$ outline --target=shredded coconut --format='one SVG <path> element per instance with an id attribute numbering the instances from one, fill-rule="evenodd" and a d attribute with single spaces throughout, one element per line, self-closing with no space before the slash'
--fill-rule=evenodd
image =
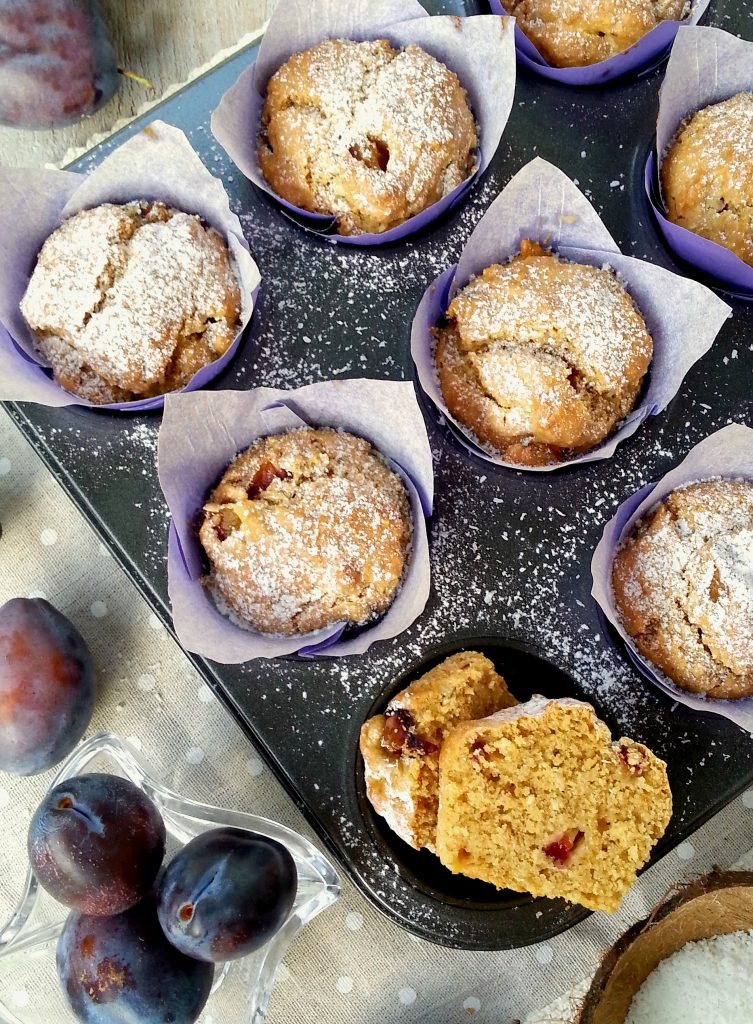
<path id="1" fill-rule="evenodd" d="M 659 964 L 642 985 L 633 1000 L 625 1024 L 749 1024 L 753 1018 L 753 987 L 750 982 L 753 971 L 753 931 L 739 931 L 688 943 Z"/>

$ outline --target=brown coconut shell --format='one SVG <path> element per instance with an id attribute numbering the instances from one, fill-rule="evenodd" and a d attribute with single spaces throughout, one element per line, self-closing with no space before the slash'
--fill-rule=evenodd
<path id="1" fill-rule="evenodd" d="M 689 883 L 661 903 L 649 917 L 633 926 L 609 950 L 596 973 L 583 1004 L 576 1024 L 624 1024 L 633 999 L 639 988 L 660 962 L 689 942 L 753 928 L 753 872 L 743 871 L 726 872 L 715 869 L 710 874 Z"/>

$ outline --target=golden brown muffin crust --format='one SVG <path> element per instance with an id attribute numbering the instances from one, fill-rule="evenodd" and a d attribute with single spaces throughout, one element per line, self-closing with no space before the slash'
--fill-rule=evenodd
<path id="1" fill-rule="evenodd" d="M 439 750 L 448 732 L 462 720 L 481 717 L 517 703 L 491 661 L 479 652 L 465 651 L 450 656 L 411 684 L 391 700 L 385 712 L 366 721 L 361 729 L 360 747 L 363 758 L 368 798 L 375 810 L 404 841 L 415 848 L 434 849 L 438 803 L 438 780 Z"/>
<path id="2" fill-rule="evenodd" d="M 727 100 L 701 109 L 684 122 L 663 161 L 661 169 L 662 190 L 669 220 L 728 249 L 749 265 L 753 266 L 753 93 L 740 93 Z"/>
<path id="3" fill-rule="evenodd" d="M 642 318 L 624 287 L 610 270 L 561 261 L 531 242 L 523 242 L 520 254 L 507 264 L 490 266 L 456 295 L 447 312 L 448 326 L 438 330 L 435 358 L 441 390 L 450 413 L 469 429 L 483 447 L 518 465 L 543 465 L 563 461 L 602 442 L 634 407 L 652 357 L 653 345 Z"/>
<path id="4" fill-rule="evenodd" d="M 200 368 L 219 358 L 231 346 L 239 326 L 241 307 L 239 284 L 226 244 L 214 229 L 206 227 L 198 217 L 174 210 L 162 203 L 137 201 L 122 205 L 105 204 L 73 215 L 45 240 L 20 308 L 34 334 L 40 354 L 51 364 L 56 381 L 67 390 L 98 404 L 129 401 L 183 388 Z"/>
<path id="5" fill-rule="evenodd" d="M 687 0 L 507 0 L 504 7 L 517 19 L 517 23 L 547 61 L 555 67 L 573 67 L 590 65 L 607 59 L 628 49 L 664 20 L 685 18 L 689 5 Z"/>
<path id="6" fill-rule="evenodd" d="M 293 55 L 269 80 L 262 116 L 258 155 L 261 170 L 277 194 L 303 209 L 336 216 L 340 233 L 385 232 L 439 200 L 468 178 L 475 168 L 476 128 L 464 90 L 453 72 L 414 44 L 397 51 L 385 40 L 358 43 L 347 40 L 327 40 L 304 52 Z"/>
<path id="7" fill-rule="evenodd" d="M 385 612 L 396 596 L 409 560 L 412 534 L 411 510 L 404 483 L 369 443 L 344 431 L 304 429 L 260 439 L 233 461 L 206 504 L 198 536 L 212 566 L 205 583 L 220 608 L 246 627 L 262 633 L 291 636 L 310 633 L 339 622 L 360 625 Z"/>
<path id="8" fill-rule="evenodd" d="M 437 852 L 443 864 L 454 872 L 536 896 L 561 897 L 594 910 L 615 912 L 669 821 L 673 804 L 664 763 L 642 744 L 623 738 L 613 743 L 609 731 L 587 704 L 569 700 L 548 700 L 537 695 L 527 703 L 497 713 L 481 721 L 461 723 L 447 736 L 440 755 L 440 796 L 437 829 Z"/>
<path id="9" fill-rule="evenodd" d="M 623 624 L 641 654 L 681 688 L 711 697 L 734 699 L 753 695 L 753 484 L 730 480 L 709 480 L 678 489 L 640 520 L 616 553 L 612 573 L 615 602 Z"/>

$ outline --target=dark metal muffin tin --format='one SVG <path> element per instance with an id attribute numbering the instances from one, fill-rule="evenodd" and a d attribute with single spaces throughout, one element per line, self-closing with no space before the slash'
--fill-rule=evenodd
<path id="1" fill-rule="evenodd" d="M 449 946 L 504 949 L 542 940 L 579 921 L 586 912 L 561 901 L 535 900 L 449 875 L 430 854 L 411 851 L 372 814 L 365 800 L 357 737 L 363 720 L 444 652 L 464 646 L 489 652 L 520 699 L 535 692 L 584 697 L 616 733 L 645 742 L 668 762 L 676 810 L 656 857 L 675 846 L 753 781 L 753 741 L 726 719 L 678 707 L 639 676 L 605 630 L 590 596 L 590 557 L 605 522 L 625 497 L 678 462 L 695 443 L 730 420 L 747 422 L 753 402 L 753 306 L 733 300 L 734 315 L 666 412 L 645 424 L 611 459 L 543 475 L 500 469 L 469 457 L 422 398 L 435 459 L 437 498 L 431 528 L 433 593 L 422 617 L 396 640 L 378 644 L 361 658 L 307 661 L 294 658 L 225 667 L 191 658 L 305 813 L 322 840 L 376 906 L 417 935 Z M 479 216 L 515 171 L 538 154 L 561 166 L 586 191 L 624 251 L 681 272 L 659 239 L 642 188 L 643 166 L 652 142 L 662 70 L 604 90 L 570 89 L 520 71 L 512 115 L 493 166 L 458 211 L 414 240 L 368 252 L 337 248 L 288 221 L 277 207 L 242 178 L 210 136 L 208 120 L 221 95 L 256 55 L 253 46 L 196 81 L 76 163 L 74 169 L 88 169 L 155 116 L 182 127 L 212 171 L 223 178 L 262 272 L 262 290 L 247 341 L 214 388 L 290 387 L 336 376 L 410 378 L 409 335 L 412 316 L 427 283 L 454 261 Z M 58 410 L 28 405 L 9 408 L 17 423 L 114 553 L 162 620 L 170 622 L 165 573 L 167 518 L 154 465 L 159 415 L 110 414 L 78 408 Z M 705 22 L 750 36 L 753 23 L 734 0 L 713 3 Z M 479 13 L 476 2 L 429 4 L 433 13 Z"/>

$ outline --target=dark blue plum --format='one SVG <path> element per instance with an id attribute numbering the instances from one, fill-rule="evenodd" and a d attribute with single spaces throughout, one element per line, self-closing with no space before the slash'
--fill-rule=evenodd
<path id="1" fill-rule="evenodd" d="M 58 901 L 69 907 L 90 915 L 118 914 L 139 902 L 152 887 L 164 857 L 166 834 L 164 822 L 156 807 L 142 791 L 127 779 L 107 774 L 85 774 L 59 784 L 50 791 L 35 813 L 28 833 L 28 854 L 34 872 L 41 885 Z"/>
<path id="2" fill-rule="evenodd" d="M 163 874 L 158 891 L 159 919 L 169 940 L 184 953 L 204 961 L 221 962 L 239 958 L 262 946 L 282 927 L 292 908 L 297 887 L 297 874 L 293 858 L 285 847 L 272 839 L 241 829 L 227 827 L 209 831 L 193 839 L 174 857 Z"/>
<path id="3" fill-rule="evenodd" d="M 97 0 L 0 0 L 0 123 L 23 128 L 51 128 L 75 122 L 95 112 L 116 93 L 120 82 L 114 50 Z"/>
<path id="4" fill-rule="evenodd" d="M 154 897 L 150 895 L 132 909 L 111 917 L 99 917 L 73 913 L 69 915 L 59 939 L 57 949 L 58 974 L 69 1004 L 77 1018 L 85 1024 L 193 1024 L 199 1016 L 210 994 L 214 971 L 212 965 L 187 957 L 168 942 L 159 924 Z"/>
<path id="5" fill-rule="evenodd" d="M 0 770 L 20 775 L 29 775 L 45 771 L 67 756 L 86 731 L 93 711 L 96 693 L 94 672 L 88 648 L 73 624 L 46 600 L 17 598 L 0 606 Z"/>

